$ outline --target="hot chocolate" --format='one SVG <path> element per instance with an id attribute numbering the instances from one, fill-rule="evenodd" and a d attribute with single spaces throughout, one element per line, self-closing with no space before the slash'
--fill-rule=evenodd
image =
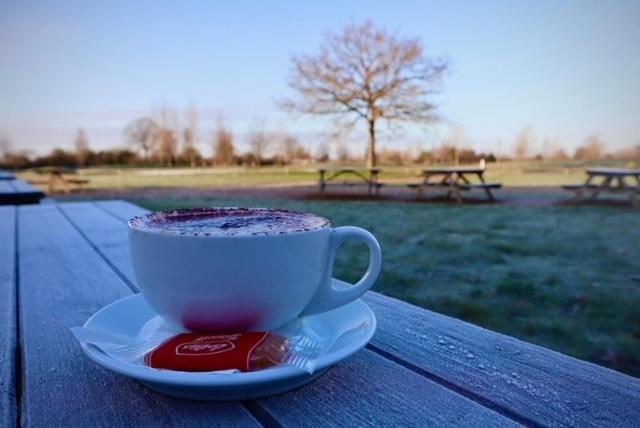
<path id="1" fill-rule="evenodd" d="M 279 209 L 249 208 L 200 208 L 152 213 L 131 219 L 129 223 L 129 241 L 137 285 L 152 309 L 169 323 L 195 332 L 261 332 L 275 330 L 297 318 L 335 309 L 357 299 L 371 287 L 380 272 L 381 254 L 379 244 L 369 232 L 353 226 L 331 228 L 327 219 L 310 214 Z M 345 289 L 334 287 L 331 275 L 336 251 L 343 242 L 352 239 L 363 241 L 369 248 L 369 266 L 364 276 L 354 285 Z"/>
<path id="2" fill-rule="evenodd" d="M 329 226 L 329 220 L 311 214 L 280 209 L 250 208 L 223 208 L 207 208 L 189 209 L 158 212 L 130 219 L 130 225 L 133 229 L 164 234 L 194 236 L 236 236 L 267 235 L 280 235 L 318 230 Z"/>

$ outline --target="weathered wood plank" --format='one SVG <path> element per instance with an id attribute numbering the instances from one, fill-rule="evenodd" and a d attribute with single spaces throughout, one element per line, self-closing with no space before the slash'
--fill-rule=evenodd
<path id="1" fill-rule="evenodd" d="M 16 426 L 16 385 L 17 379 L 16 368 L 17 335 L 16 324 L 15 253 L 15 207 L 11 206 L 0 207 L 0 427 Z"/>
<path id="2" fill-rule="evenodd" d="M 132 217 L 149 212 L 143 208 L 129 202 L 124 201 L 120 200 L 112 200 L 110 201 L 99 201 L 95 202 L 95 206 L 96 205 L 120 219 L 124 221 L 128 221 Z"/>
<path id="3" fill-rule="evenodd" d="M 7 180 L 3 180 L 1 181 L 0 182 L 0 194 L 12 194 L 16 192 L 15 188 L 11 185 L 11 181 Z"/>
<path id="4" fill-rule="evenodd" d="M 128 228 L 122 219 L 100 208 L 96 204 L 83 202 L 75 202 L 73 203 L 65 203 L 57 205 L 80 231 L 114 267 L 117 271 L 125 277 L 125 281 L 133 290 L 138 291 L 135 280 L 128 241 Z M 135 208 L 136 215 L 147 212 L 141 208 L 123 201 L 121 207 L 133 213 Z"/>
<path id="5" fill-rule="evenodd" d="M 506 426 L 520 426 L 514 422 L 423 377 L 368 350 L 363 350 L 332 368 L 329 372 L 314 382 L 292 392 L 259 400 L 260 404 L 283 425 L 294 427 L 334 426 L 339 427 L 364 426 L 467 426 L 471 427 Z"/>
<path id="6" fill-rule="evenodd" d="M 562 188 L 566 190 L 570 190 L 574 191 L 579 190 L 592 190 L 597 188 L 599 186 L 597 186 L 593 184 L 571 184 L 567 185 L 563 185 Z"/>
<path id="7" fill-rule="evenodd" d="M 503 186 L 502 185 L 501 183 L 474 183 L 470 184 L 460 184 L 459 186 L 460 188 L 465 190 L 482 189 L 499 189 Z"/>
<path id="8" fill-rule="evenodd" d="M 509 409 L 541 425 L 604 426 L 640 426 L 640 380 L 608 369 L 585 362 L 445 316 L 421 309 L 409 304 L 374 293 L 368 293 L 365 300 L 378 316 L 379 328 L 370 348 L 386 356 L 409 362 L 417 371 L 424 371 L 436 380 L 441 379 L 452 384 L 463 393 L 483 399 L 499 408 Z"/>
<path id="9" fill-rule="evenodd" d="M 20 180 L 0 180 L 0 205 L 9 205 L 32 204 L 38 203 L 39 201 L 45 195 L 41 191 Z"/>
<path id="10" fill-rule="evenodd" d="M 18 193 L 33 193 L 43 195 L 43 192 L 39 189 L 21 180 L 12 180 L 10 182 Z"/>
<path id="11" fill-rule="evenodd" d="M 442 167 L 426 168 L 422 170 L 423 174 L 447 174 L 454 173 L 471 174 L 475 174 L 484 173 L 485 169 L 480 167 L 476 167 L 470 166 L 468 167 L 460 166 L 458 167 Z"/>
<path id="12" fill-rule="evenodd" d="M 337 426 L 352 426 L 388 424 L 403 425 L 492 425 L 503 426 L 515 423 L 397 364 L 366 350 L 358 354 L 313 383 L 294 392 L 258 401 L 265 411 L 284 425 L 297 426 L 313 426 L 319 423 Z M 60 208 L 79 229 L 86 238 L 120 271 L 133 283 L 135 279 L 130 264 L 126 227 L 123 218 L 144 213 L 143 209 L 127 203 L 108 204 L 118 217 L 102 212 L 96 204 L 82 203 L 59 204 Z M 314 419 L 307 418 L 312 414 Z"/>
<path id="13" fill-rule="evenodd" d="M 44 426 L 112 426 L 181 425 L 250 426 L 258 423 L 243 406 L 236 404 L 199 403 L 165 398 L 143 387 L 136 382 L 101 369 L 85 357 L 68 329 L 82 324 L 92 314 L 105 305 L 132 292 L 58 209 L 58 205 L 21 206 L 19 214 L 20 333 L 23 345 L 23 382 L 22 422 L 29 425 Z"/>
<path id="14" fill-rule="evenodd" d="M 0 170 L 0 180 L 11 180 L 15 179 L 14 175 L 12 173 L 2 170 Z"/>

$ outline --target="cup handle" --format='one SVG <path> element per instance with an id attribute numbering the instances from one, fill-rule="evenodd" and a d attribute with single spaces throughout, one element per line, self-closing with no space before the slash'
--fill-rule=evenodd
<path id="1" fill-rule="evenodd" d="M 311 302 L 300 316 L 310 315 L 331 310 L 351 302 L 363 295 L 374 283 L 378 277 L 381 269 L 382 258 L 380 245 L 376 239 L 370 232 L 358 227 L 348 226 L 332 229 L 329 247 L 329 252 L 327 266 L 329 272 L 327 281 L 320 288 Z M 369 265 L 365 274 L 355 285 L 348 286 L 338 289 L 333 286 L 334 281 L 332 275 L 335 257 L 338 249 L 343 242 L 349 238 L 353 238 L 361 240 L 368 246 L 370 253 Z M 348 284 L 342 281 L 338 282 L 342 284 Z"/>

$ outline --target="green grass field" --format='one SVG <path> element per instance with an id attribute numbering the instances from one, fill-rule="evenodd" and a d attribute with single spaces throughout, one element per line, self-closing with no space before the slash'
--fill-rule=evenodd
<path id="1" fill-rule="evenodd" d="M 434 205 L 390 202 L 335 202 L 237 199 L 132 200 L 152 210 L 182 207 L 213 205 L 275 206 L 312 212 L 330 218 L 334 225 L 356 225 L 369 229 L 379 238 L 384 254 L 383 272 L 375 288 L 379 292 L 580 358 L 640 376 L 640 220 L 637 210 L 599 207 L 527 207 L 491 205 L 477 206 Z M 363 244 L 346 244 L 341 250 L 334 276 L 352 281 L 358 278 L 366 267 L 367 255 Z"/>
<path id="2" fill-rule="evenodd" d="M 243 187 L 301 184 L 315 184 L 318 178 L 317 166 L 289 166 L 291 167 L 229 168 L 201 168 L 197 169 L 181 168 L 147 169 L 125 168 L 96 168 L 80 170 L 78 178 L 85 178 L 90 181 L 86 188 L 91 190 L 106 189 L 159 188 L 203 188 L 236 186 Z M 584 169 L 587 164 L 572 161 L 563 163 L 557 162 L 505 162 L 488 164 L 485 176 L 488 181 L 497 181 L 506 186 L 559 186 L 563 184 L 574 184 L 583 182 L 585 178 Z M 422 167 L 418 165 L 406 166 L 382 166 L 383 171 L 380 176 L 381 182 L 414 182 L 419 179 Z M 33 172 L 21 172 L 18 177 L 25 180 L 42 180 L 46 178 Z M 598 165 L 633 166 L 617 162 L 599 162 Z"/>

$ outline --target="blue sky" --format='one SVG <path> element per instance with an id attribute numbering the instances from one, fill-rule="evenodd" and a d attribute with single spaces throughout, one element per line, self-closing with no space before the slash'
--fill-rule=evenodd
<path id="1" fill-rule="evenodd" d="M 193 103 L 200 111 L 200 138 L 207 144 L 216 118 L 222 115 L 239 137 L 260 120 L 268 129 L 285 129 L 300 135 L 309 145 L 323 139 L 328 123 L 311 118 L 296 118 L 279 111 L 275 101 L 289 93 L 287 86 L 291 54 L 316 52 L 325 32 L 368 19 L 405 37 L 421 37 L 428 55 L 449 57 L 451 68 L 437 99 L 444 122 L 428 129 L 412 128 L 402 134 L 385 133 L 382 145 L 398 148 L 421 144 L 428 148 L 436 145 L 455 128 L 462 131 L 465 146 L 508 152 L 519 129 L 532 127 L 539 148 L 545 139 L 553 139 L 556 145 L 572 150 L 589 134 L 598 133 L 611 150 L 640 143 L 640 6 L 638 1 L 414 1 L 329 1 L 315 2 L 283 1 L 185 2 L 141 1 L 134 2 L 38 1 L 5 2 L 0 2 L 0 130 L 11 138 L 14 148 L 46 152 L 54 146 L 69 146 L 78 127 L 85 128 L 95 149 L 122 144 L 122 129 L 129 120 L 165 106 L 182 109 Z M 364 138 L 357 131 L 349 140 L 354 151 L 364 151 Z"/>

